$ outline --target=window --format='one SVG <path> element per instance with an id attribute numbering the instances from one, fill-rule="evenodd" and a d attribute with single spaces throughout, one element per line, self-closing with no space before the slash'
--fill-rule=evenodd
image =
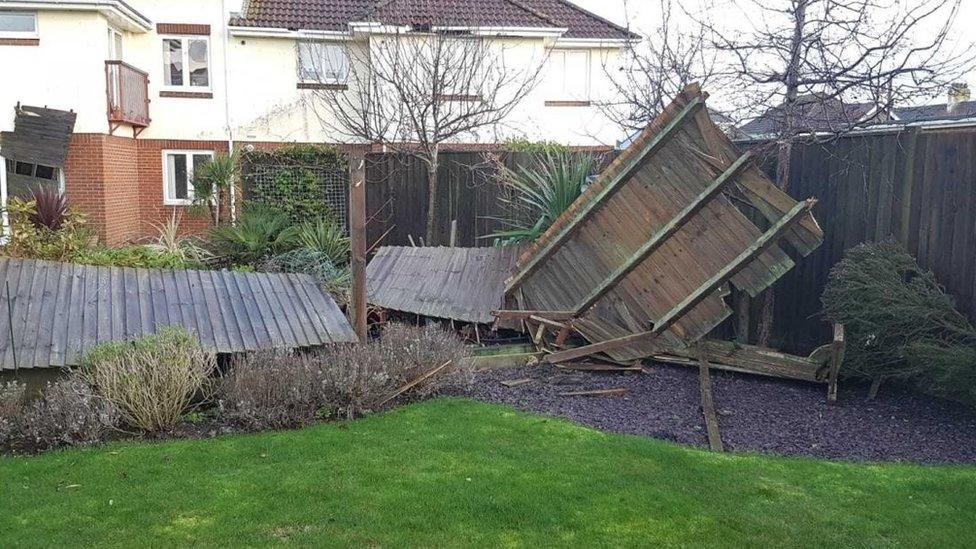
<path id="1" fill-rule="evenodd" d="M 37 37 L 37 16 L 36 12 L 24 12 L 0 11 L 0 37 L 15 38 L 30 38 Z"/>
<path id="2" fill-rule="evenodd" d="M 171 89 L 176 88 L 184 89 L 189 88 L 209 89 L 210 85 L 209 72 L 209 39 L 204 37 L 175 37 L 163 39 L 163 58 L 164 86 Z"/>
<path id="3" fill-rule="evenodd" d="M 109 27 L 107 31 L 108 46 L 107 57 L 108 60 L 122 60 L 123 52 L 123 36 L 121 32 L 113 28 Z"/>
<path id="4" fill-rule="evenodd" d="M 349 62 L 348 53 L 344 45 L 320 42 L 301 42 L 298 46 L 298 62 L 299 82 L 304 83 L 337 84 L 346 84 L 349 72 Z"/>
<path id="5" fill-rule="evenodd" d="M 49 166 L 18 161 L 7 160 L 6 168 L 8 172 L 16 175 L 48 180 L 55 180 L 56 168 Z"/>
<path id="6" fill-rule="evenodd" d="M 193 200 L 193 175 L 195 170 L 213 158 L 213 151 L 163 151 L 164 205 L 190 205 Z"/>
<path id="7" fill-rule="evenodd" d="M 590 99 L 590 52 L 586 50 L 556 50 L 551 52 L 549 59 L 549 68 L 547 78 L 549 99 L 586 101 Z"/>

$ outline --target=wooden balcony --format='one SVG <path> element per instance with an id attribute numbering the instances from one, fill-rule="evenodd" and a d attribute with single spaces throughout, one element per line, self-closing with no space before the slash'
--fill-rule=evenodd
<path id="1" fill-rule="evenodd" d="M 106 60 L 106 74 L 108 117 L 110 128 L 110 134 L 123 125 L 131 125 L 135 137 L 150 124 L 149 109 L 148 77 L 147 73 L 121 61 L 115 60 Z"/>

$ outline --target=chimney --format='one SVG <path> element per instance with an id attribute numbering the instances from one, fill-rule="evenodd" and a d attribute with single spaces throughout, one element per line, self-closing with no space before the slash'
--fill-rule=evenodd
<path id="1" fill-rule="evenodd" d="M 971 96 L 969 86 L 965 83 L 953 83 L 949 85 L 948 95 L 947 112 L 952 113 L 959 104 L 970 100 Z"/>

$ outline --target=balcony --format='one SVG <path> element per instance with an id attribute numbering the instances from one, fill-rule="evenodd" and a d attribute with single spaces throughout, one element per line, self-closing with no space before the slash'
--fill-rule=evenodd
<path id="1" fill-rule="evenodd" d="M 119 60 L 109 60 L 105 62 L 106 68 L 106 73 L 108 116 L 111 135 L 122 125 L 129 125 L 133 127 L 134 136 L 138 136 L 150 123 L 149 111 L 148 74 Z"/>

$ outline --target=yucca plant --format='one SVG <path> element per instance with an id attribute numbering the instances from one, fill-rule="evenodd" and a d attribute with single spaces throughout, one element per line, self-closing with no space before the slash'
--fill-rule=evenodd
<path id="1" fill-rule="evenodd" d="M 295 244 L 293 231 L 287 231 L 291 223 L 288 217 L 266 206 L 251 203 L 245 207 L 243 212 L 235 225 L 214 226 L 210 230 L 210 239 L 217 253 L 232 264 L 254 264 L 272 255 L 293 249 Z"/>
<path id="2" fill-rule="evenodd" d="M 29 200 L 33 201 L 35 206 L 33 212 L 29 215 L 29 219 L 36 228 L 45 228 L 55 231 L 59 230 L 67 218 L 69 210 L 67 199 L 59 190 L 49 185 L 41 185 L 31 189 L 31 196 Z"/>
<path id="3" fill-rule="evenodd" d="M 225 192 L 233 185 L 239 170 L 239 157 L 236 152 L 230 155 L 224 154 L 217 154 L 211 159 L 195 169 L 193 176 L 194 199 L 195 203 L 204 205 L 208 208 L 214 225 L 219 224 L 221 217 L 221 205 L 223 201 Z"/>
<path id="4" fill-rule="evenodd" d="M 512 217 L 503 219 L 497 218 L 507 229 L 485 236 L 505 244 L 511 244 L 535 240 L 561 215 L 575 202 L 586 188 L 588 180 L 596 165 L 596 159 L 590 154 L 548 153 L 541 157 L 538 166 L 532 168 L 521 166 L 515 170 L 502 168 L 501 179 L 510 192 L 501 199 L 511 209 Z"/>
<path id="5" fill-rule="evenodd" d="M 180 235 L 180 226 L 183 212 L 175 210 L 171 214 L 170 219 L 165 222 L 152 225 L 159 233 L 154 242 L 147 244 L 148 248 L 160 254 L 165 254 L 180 258 L 183 262 L 203 264 L 212 259 L 212 254 L 200 245 L 197 238 Z"/>
<path id="6" fill-rule="evenodd" d="M 330 217 L 324 217 L 311 221 L 307 221 L 296 225 L 289 229 L 286 238 L 290 242 L 294 243 L 296 247 L 305 248 L 312 251 L 323 253 L 336 265 L 340 266 L 348 263 L 348 256 L 350 249 L 350 242 L 343 229 L 335 219 Z"/>

